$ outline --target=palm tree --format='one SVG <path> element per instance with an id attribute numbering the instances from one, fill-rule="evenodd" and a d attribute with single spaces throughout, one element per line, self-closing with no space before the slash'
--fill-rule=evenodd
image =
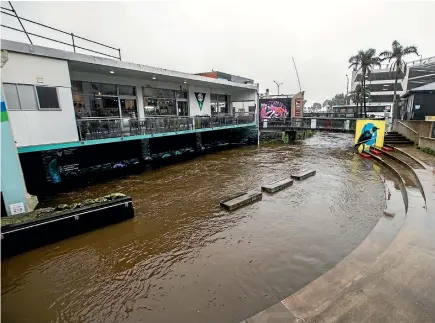
<path id="1" fill-rule="evenodd" d="M 397 88 L 397 84 L 399 73 L 403 72 L 403 78 L 406 75 L 407 65 L 405 61 L 403 61 L 403 57 L 409 54 L 414 54 L 419 55 L 416 46 L 410 46 L 404 47 L 395 39 L 392 44 L 392 49 L 380 53 L 380 57 L 382 61 L 388 60 L 390 64 L 392 59 L 394 62 L 390 67 L 390 72 L 393 71 L 395 72 L 395 78 L 393 100 L 393 120 L 400 117 L 400 112 L 398 108 Z"/>
<path id="2" fill-rule="evenodd" d="M 357 55 L 351 57 L 349 60 L 350 65 L 349 68 L 354 67 L 356 71 L 361 70 L 362 78 L 361 82 L 363 93 L 366 88 L 366 77 L 370 77 L 372 70 L 374 66 L 380 66 L 380 58 L 376 56 L 376 49 L 369 49 L 367 50 L 359 50 Z M 367 119 L 366 102 L 366 97 L 364 94 L 363 99 L 364 114 Z"/>
<path id="3" fill-rule="evenodd" d="M 361 116 L 360 115 L 359 110 L 359 105 L 361 102 L 361 97 L 362 99 L 361 92 L 361 85 L 359 84 L 357 84 L 354 91 L 350 92 L 349 96 L 352 101 L 356 104 L 356 109 L 357 117 Z"/>

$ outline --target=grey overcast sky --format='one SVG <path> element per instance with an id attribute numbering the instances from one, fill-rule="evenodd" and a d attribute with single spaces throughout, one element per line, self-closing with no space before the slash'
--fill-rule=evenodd
<path id="1" fill-rule="evenodd" d="M 423 57 L 435 56 L 435 1 L 418 2 L 412 1 L 353 1 L 329 0 L 311 1 L 307 0 L 293 1 L 213 1 L 201 0 L 195 1 L 174 1 L 112 2 L 12 2 L 19 15 L 86 37 L 121 48 L 124 60 L 163 68 L 195 73 L 212 69 L 252 78 L 259 83 L 261 92 L 268 88 L 276 94 L 275 80 L 282 82 L 281 93 L 293 93 L 298 91 L 297 80 L 291 57 L 296 60 L 302 86 L 309 104 L 320 102 L 346 90 L 346 74 L 348 70 L 348 58 L 360 49 L 374 48 L 379 52 L 389 48 L 395 38 L 404 45 L 416 45 Z M 36 39 L 35 44 L 48 45 Z M 5 31 L 4 38 L 12 38 Z"/>

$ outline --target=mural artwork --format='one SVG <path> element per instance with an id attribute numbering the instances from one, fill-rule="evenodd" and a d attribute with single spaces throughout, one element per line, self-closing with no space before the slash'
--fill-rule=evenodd
<path id="1" fill-rule="evenodd" d="M 355 144 L 354 148 L 360 152 L 368 149 L 373 146 L 378 147 L 383 147 L 384 142 L 385 124 L 385 120 L 371 120 L 361 119 L 357 121 L 356 125 L 355 140 Z"/>
<path id="2" fill-rule="evenodd" d="M 288 117 L 289 117 L 289 113 L 290 109 L 289 106 L 289 101 L 288 99 L 286 100 L 261 100 L 260 103 L 261 107 L 260 108 L 260 118 L 263 119 L 284 119 Z"/>

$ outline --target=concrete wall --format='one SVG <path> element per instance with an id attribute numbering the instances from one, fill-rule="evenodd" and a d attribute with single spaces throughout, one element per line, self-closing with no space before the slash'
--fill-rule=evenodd
<path id="1" fill-rule="evenodd" d="M 435 151 L 435 139 L 433 138 L 424 137 L 420 137 L 419 139 L 418 146 L 421 148 L 429 148 Z"/>
<path id="2" fill-rule="evenodd" d="M 401 122 L 416 131 L 419 135 L 420 136 L 427 137 L 431 137 L 432 129 L 433 125 L 434 127 L 435 122 L 432 121 L 406 120 L 401 121 Z"/>
<path id="3" fill-rule="evenodd" d="M 12 110 L 8 111 L 11 125 L 15 141 L 18 146 L 25 146 L 76 141 L 78 140 L 78 135 L 75 120 L 68 66 L 66 61 L 30 55 L 8 52 L 9 59 L 6 65 L 2 69 L 2 83 L 10 83 L 51 86 L 57 87 L 60 111 L 41 111 L 37 110 L 31 111 Z"/>

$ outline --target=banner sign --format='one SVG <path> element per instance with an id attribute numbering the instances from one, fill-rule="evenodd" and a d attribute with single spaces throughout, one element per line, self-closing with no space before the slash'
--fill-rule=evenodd
<path id="1" fill-rule="evenodd" d="M 195 96 L 197 100 L 200 110 L 201 112 L 202 110 L 205 99 L 206 93 L 200 92 L 195 92 Z"/>
<path id="2" fill-rule="evenodd" d="M 300 117 L 301 115 L 301 110 L 302 100 L 300 99 L 296 99 L 295 102 L 295 117 Z"/>

